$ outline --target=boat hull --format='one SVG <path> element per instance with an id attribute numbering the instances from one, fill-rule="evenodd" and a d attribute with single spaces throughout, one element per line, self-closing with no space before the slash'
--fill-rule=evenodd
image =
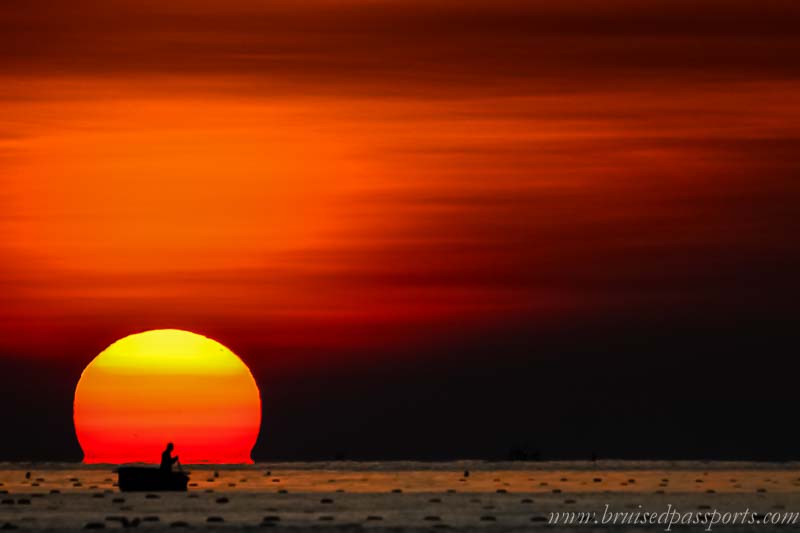
<path id="1" fill-rule="evenodd" d="M 182 472 L 162 472 L 159 468 L 143 467 L 120 467 L 118 470 L 118 481 L 119 489 L 124 492 L 146 491 L 150 492 L 159 491 L 186 491 L 188 486 L 189 476 Z"/>

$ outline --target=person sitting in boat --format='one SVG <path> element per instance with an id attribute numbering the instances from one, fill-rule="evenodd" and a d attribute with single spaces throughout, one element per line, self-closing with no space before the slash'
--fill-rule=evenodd
<path id="1" fill-rule="evenodd" d="M 178 461 L 178 456 L 172 457 L 171 454 L 175 446 L 171 442 L 167 444 L 166 449 L 162 453 L 161 460 L 160 469 L 165 472 L 171 472 L 172 468 L 172 465 Z"/>

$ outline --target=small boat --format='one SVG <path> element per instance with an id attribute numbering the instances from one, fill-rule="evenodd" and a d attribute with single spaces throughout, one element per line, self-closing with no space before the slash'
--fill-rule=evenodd
<path id="1" fill-rule="evenodd" d="M 164 472 L 160 468 L 146 467 L 125 466 L 118 468 L 118 485 L 120 490 L 125 492 L 140 491 L 187 491 L 189 475 L 181 471 L 175 472 Z"/>

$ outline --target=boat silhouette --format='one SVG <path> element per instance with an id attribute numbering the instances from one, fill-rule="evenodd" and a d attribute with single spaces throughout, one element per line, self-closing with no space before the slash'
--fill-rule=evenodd
<path id="1" fill-rule="evenodd" d="M 189 475 L 182 470 L 175 472 L 154 467 L 128 466 L 118 467 L 118 484 L 120 491 L 126 492 L 145 491 L 187 491 Z"/>

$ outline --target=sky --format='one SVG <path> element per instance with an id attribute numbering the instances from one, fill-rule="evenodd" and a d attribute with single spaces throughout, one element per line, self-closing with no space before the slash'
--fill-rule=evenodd
<path id="1" fill-rule="evenodd" d="M 789 346 L 796 341 L 800 218 L 800 68 L 799 7 L 795 1 L 429 1 L 315 0 L 300 3 L 152 1 L 8 2 L 0 15 L 0 392 L 15 439 L 0 444 L 0 458 L 80 459 L 72 424 L 72 397 L 81 370 L 108 345 L 129 334 L 160 327 L 191 330 L 220 341 L 247 362 L 261 389 L 264 426 L 253 459 L 294 458 L 498 457 L 517 446 L 554 457 L 784 457 L 797 453 L 790 444 L 791 376 L 798 369 Z M 742 423 L 768 425 L 776 438 L 743 435 Z"/>

